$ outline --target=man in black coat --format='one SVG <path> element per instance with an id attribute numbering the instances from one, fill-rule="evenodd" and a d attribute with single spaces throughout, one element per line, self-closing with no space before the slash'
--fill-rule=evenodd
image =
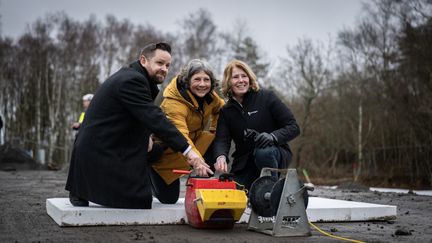
<path id="1" fill-rule="evenodd" d="M 154 133 L 175 151 L 179 151 L 183 153 L 198 175 L 205 176 L 212 173 L 207 164 L 193 151 L 185 138 L 167 119 L 158 106 L 152 104 L 159 91 L 157 84 L 161 84 L 166 77 L 171 61 L 171 47 L 165 43 L 149 44 L 144 47 L 138 60 L 116 72 L 103 83 L 93 98 L 75 141 L 66 186 L 66 190 L 70 191 L 70 201 L 75 206 L 87 206 L 89 201 L 109 207 L 126 208 L 151 208 L 152 200 L 152 189 L 149 177 L 148 152 L 150 134 Z"/>

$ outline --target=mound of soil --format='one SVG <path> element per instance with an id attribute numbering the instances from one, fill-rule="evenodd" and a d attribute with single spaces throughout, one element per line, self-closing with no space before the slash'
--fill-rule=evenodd
<path id="1" fill-rule="evenodd" d="M 37 170 L 44 169 L 44 166 L 43 166 L 37 162 L 23 150 L 19 148 L 15 147 L 8 143 L 4 143 L 6 144 L 0 146 L 0 170 L 5 171 L 28 170 Z"/>

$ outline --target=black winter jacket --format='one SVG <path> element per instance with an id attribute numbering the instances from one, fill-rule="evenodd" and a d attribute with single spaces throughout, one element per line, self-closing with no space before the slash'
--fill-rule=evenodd
<path id="1" fill-rule="evenodd" d="M 277 140 L 282 156 L 282 162 L 279 168 L 287 168 L 290 161 L 288 161 L 291 157 L 291 151 L 287 143 L 300 134 L 300 129 L 291 111 L 272 91 L 261 89 L 257 92 L 251 91 L 245 94 L 242 105 L 231 97 L 222 109 L 220 114 L 216 131 L 216 137 L 214 147 L 215 156 L 225 155 L 228 159 L 228 155 L 232 139 L 235 144 L 235 151 L 233 155 L 234 160 L 232 165 L 231 172 L 234 173 L 243 169 L 251 158 L 251 155 L 254 149 L 254 143 L 252 139 L 244 140 L 244 130 L 248 128 L 261 132 L 273 133 Z"/>

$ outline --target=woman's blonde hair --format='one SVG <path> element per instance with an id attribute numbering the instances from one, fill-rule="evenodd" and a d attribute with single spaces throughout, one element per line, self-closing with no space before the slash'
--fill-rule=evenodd
<path id="1" fill-rule="evenodd" d="M 259 90 L 259 86 L 257 82 L 257 78 L 253 71 L 251 69 L 245 62 L 238 60 L 231 60 L 226 66 L 224 70 L 222 85 L 222 94 L 226 97 L 228 98 L 232 96 L 232 88 L 230 80 L 231 80 L 232 76 L 233 68 L 236 67 L 242 69 L 247 75 L 249 79 L 250 86 L 250 90 L 257 91 Z"/>

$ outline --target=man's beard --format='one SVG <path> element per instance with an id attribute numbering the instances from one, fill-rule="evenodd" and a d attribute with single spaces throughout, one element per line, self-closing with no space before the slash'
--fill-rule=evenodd
<path id="1" fill-rule="evenodd" d="M 156 84 L 162 84 L 164 82 L 165 78 L 164 77 L 161 81 L 156 74 L 154 75 L 153 75 L 149 77 L 151 81 L 155 83 Z"/>
<path id="2" fill-rule="evenodd" d="M 158 84 L 162 84 L 165 79 L 166 75 L 161 81 L 158 77 L 156 72 L 155 74 L 150 76 L 150 79 L 153 83 Z"/>

